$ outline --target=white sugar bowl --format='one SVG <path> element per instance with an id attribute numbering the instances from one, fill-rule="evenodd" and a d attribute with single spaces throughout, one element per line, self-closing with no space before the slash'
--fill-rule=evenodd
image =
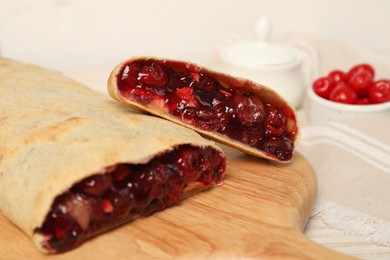
<path id="1" fill-rule="evenodd" d="M 292 40 L 284 44 L 271 43 L 269 40 L 271 33 L 271 26 L 267 16 L 260 16 L 256 25 L 257 41 L 239 40 L 220 48 L 211 64 L 212 68 L 231 75 L 247 78 L 273 89 L 286 99 L 297 109 L 302 102 L 308 87 L 314 78 L 318 77 L 318 57 L 316 49 L 308 43 L 300 40 Z"/>

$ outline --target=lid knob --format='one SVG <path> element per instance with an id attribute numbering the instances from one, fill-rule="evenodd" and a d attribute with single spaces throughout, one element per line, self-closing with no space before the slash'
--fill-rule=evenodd
<path id="1" fill-rule="evenodd" d="M 255 26 L 255 35 L 257 40 L 259 41 L 268 42 L 271 36 L 272 32 L 272 26 L 270 20 L 267 15 L 261 15 L 257 20 Z"/>

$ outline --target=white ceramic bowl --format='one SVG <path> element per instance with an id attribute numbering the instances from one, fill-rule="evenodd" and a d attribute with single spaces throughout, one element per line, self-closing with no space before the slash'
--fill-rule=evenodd
<path id="1" fill-rule="evenodd" d="M 379 104 L 363 105 L 356 105 L 344 104 L 331 101 L 322 98 L 315 94 L 311 87 L 308 89 L 309 105 L 309 116 L 310 124 L 315 125 L 322 124 L 331 121 L 338 121 L 350 118 L 354 118 L 358 117 L 367 116 L 385 115 L 390 116 L 390 102 L 383 103 Z"/>

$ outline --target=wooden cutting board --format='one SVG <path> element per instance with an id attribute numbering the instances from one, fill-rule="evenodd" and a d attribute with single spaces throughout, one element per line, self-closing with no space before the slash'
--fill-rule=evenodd
<path id="1" fill-rule="evenodd" d="M 55 256 L 46 256 L 37 251 L 28 237 L 0 214 L 0 259 L 45 259 L 49 258 L 62 259 L 164 259 L 170 258 L 191 259 L 230 259 L 234 258 L 257 259 L 343 259 L 348 257 L 325 248 L 310 241 L 301 233 L 309 217 L 316 194 L 316 180 L 312 167 L 302 155 L 296 154 L 292 162 L 288 164 L 273 163 L 241 153 L 229 148 L 224 147 L 228 157 L 228 168 L 226 177 L 223 185 L 200 193 L 184 201 L 179 205 L 149 217 L 140 219 L 86 242 L 79 248 L 67 253 Z"/>

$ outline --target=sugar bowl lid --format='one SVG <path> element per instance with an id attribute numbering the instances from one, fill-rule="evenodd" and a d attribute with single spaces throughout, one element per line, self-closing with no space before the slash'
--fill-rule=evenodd
<path id="1" fill-rule="evenodd" d="M 295 61 L 298 59 L 298 55 L 294 48 L 285 45 L 273 43 L 269 43 L 269 39 L 272 31 L 271 24 L 267 16 L 263 15 L 256 21 L 255 30 L 256 40 L 252 41 L 247 40 L 234 43 L 221 50 L 220 54 L 222 59 L 231 64 L 244 67 L 253 68 L 272 66 L 278 66 L 290 63 Z"/>

